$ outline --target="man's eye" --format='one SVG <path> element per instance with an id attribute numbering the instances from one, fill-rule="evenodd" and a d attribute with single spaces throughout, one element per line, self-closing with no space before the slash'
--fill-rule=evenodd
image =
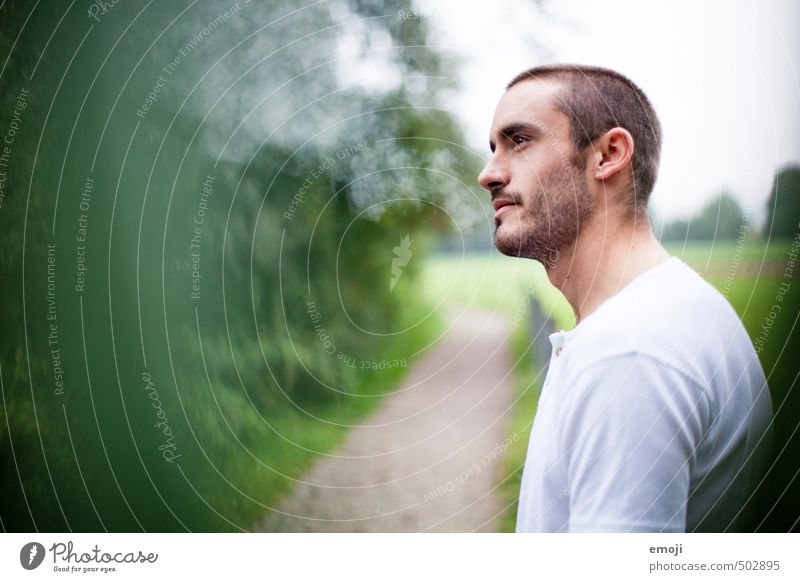
<path id="1" fill-rule="evenodd" d="M 512 137 L 512 142 L 516 145 L 520 145 L 528 141 L 526 137 L 519 135 L 517 135 Z"/>

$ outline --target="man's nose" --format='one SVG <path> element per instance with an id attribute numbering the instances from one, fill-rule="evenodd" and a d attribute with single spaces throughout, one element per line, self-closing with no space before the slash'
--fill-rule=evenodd
<path id="1" fill-rule="evenodd" d="M 499 188 L 507 186 L 509 182 L 509 177 L 507 171 L 498 164 L 492 157 L 480 173 L 478 177 L 478 182 L 483 188 L 491 192 Z"/>

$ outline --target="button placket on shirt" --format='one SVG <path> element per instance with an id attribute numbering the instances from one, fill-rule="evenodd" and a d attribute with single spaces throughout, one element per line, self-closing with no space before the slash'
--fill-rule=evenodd
<path id="1" fill-rule="evenodd" d="M 553 349 L 549 363 L 547 372 L 542 391 L 540 395 L 540 403 L 544 401 L 549 394 L 548 388 L 553 382 L 558 372 L 560 357 L 564 350 L 563 343 L 563 338 L 559 333 L 550 337 Z"/>

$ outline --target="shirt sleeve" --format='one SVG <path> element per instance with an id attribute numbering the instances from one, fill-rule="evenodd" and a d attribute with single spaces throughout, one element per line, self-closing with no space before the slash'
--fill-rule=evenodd
<path id="1" fill-rule="evenodd" d="M 683 532 L 686 527 L 686 505 L 697 446 L 706 430 L 710 416 L 707 396 L 703 388 L 679 370 L 650 357 L 639 354 L 625 354 L 604 359 L 583 369 L 567 385 L 568 394 L 560 411 L 560 445 L 565 457 L 569 495 L 569 531 L 633 532 Z"/>

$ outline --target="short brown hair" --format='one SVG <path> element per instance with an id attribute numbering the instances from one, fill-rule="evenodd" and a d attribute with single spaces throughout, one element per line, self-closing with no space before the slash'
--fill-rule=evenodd
<path id="1" fill-rule="evenodd" d="M 637 212 L 644 212 L 657 177 L 661 145 L 661 126 L 653 107 L 644 92 L 632 81 L 618 72 L 602 67 L 571 64 L 555 64 L 533 67 L 519 74 L 506 86 L 507 90 L 523 80 L 553 78 L 564 84 L 557 107 L 571 119 L 571 138 L 574 146 L 579 153 L 605 132 L 615 127 L 621 127 L 629 131 L 634 140 L 632 197 L 631 202 Z"/>

